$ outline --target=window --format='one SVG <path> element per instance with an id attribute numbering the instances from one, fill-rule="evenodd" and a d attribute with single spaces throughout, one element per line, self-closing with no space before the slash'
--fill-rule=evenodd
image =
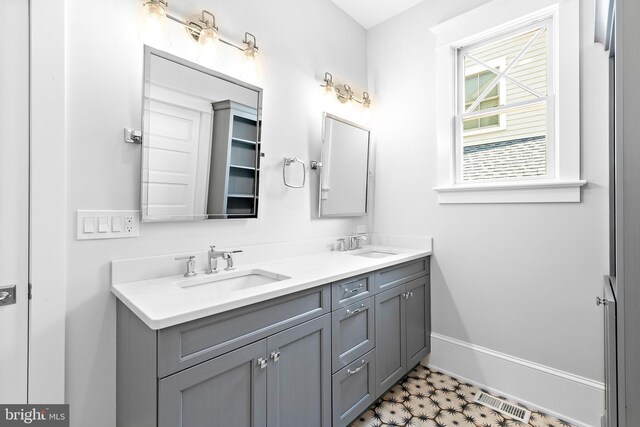
<path id="1" fill-rule="evenodd" d="M 509 8 L 496 13 L 500 8 L 492 2 L 446 22 L 433 29 L 438 38 L 438 70 L 439 102 L 450 109 L 439 108 L 438 124 L 439 185 L 436 189 L 441 203 L 483 203 L 559 201 L 580 201 L 580 188 L 585 182 L 579 179 L 579 3 L 575 0 L 541 0 L 537 2 L 521 2 Z M 519 8 L 523 13 L 517 17 Z"/>
<path id="2" fill-rule="evenodd" d="M 546 130 L 553 127 L 553 119 L 548 113 L 553 110 L 553 88 L 549 64 L 552 51 L 551 21 L 548 19 L 456 49 L 459 78 L 458 91 L 461 97 L 457 109 L 456 124 L 458 161 L 456 165 L 458 182 L 501 181 L 543 178 L 553 178 L 553 139 Z M 494 67 L 491 63 L 502 60 L 505 64 L 502 69 Z"/>

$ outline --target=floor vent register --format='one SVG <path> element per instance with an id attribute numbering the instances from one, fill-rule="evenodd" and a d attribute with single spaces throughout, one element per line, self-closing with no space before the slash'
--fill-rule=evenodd
<path id="1" fill-rule="evenodd" d="M 483 392 L 479 392 L 473 401 L 493 409 L 498 412 L 499 412 L 524 423 L 528 423 L 532 411 L 530 411 L 501 399 L 495 397 Z"/>

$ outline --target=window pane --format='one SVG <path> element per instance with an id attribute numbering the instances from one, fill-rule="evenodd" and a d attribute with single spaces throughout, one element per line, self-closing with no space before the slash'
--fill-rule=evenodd
<path id="1" fill-rule="evenodd" d="M 543 30 L 529 50 L 524 55 L 519 61 L 515 63 L 508 73 L 510 77 L 532 89 L 542 96 L 546 96 L 548 92 L 547 88 L 548 74 L 547 30 Z M 512 103 L 535 98 L 531 93 L 511 82 L 507 80 L 507 103 Z"/>
<path id="2" fill-rule="evenodd" d="M 466 120 L 464 126 L 467 131 L 467 122 L 476 122 L 476 129 L 485 123 L 495 125 L 502 119 L 505 123 L 505 127 L 493 132 L 468 135 L 463 135 L 462 154 L 462 181 L 483 181 L 545 176 L 547 172 L 547 103 L 541 103 L 507 110 L 498 115 L 477 118 Z"/>
<path id="3" fill-rule="evenodd" d="M 465 76 L 480 67 L 487 69 L 466 55 L 469 55 L 497 69 L 496 64 L 501 63 L 510 68 L 506 75 L 517 81 L 519 85 L 508 79 L 504 79 L 506 84 L 506 92 L 502 102 L 506 104 L 539 98 L 522 86 L 527 87 L 540 96 L 547 96 L 547 63 L 548 59 L 547 44 L 547 30 L 538 28 L 527 32 L 502 39 L 493 43 L 470 50 L 465 56 Z M 496 75 L 487 71 L 485 75 L 480 74 L 478 86 L 482 86 L 484 81 L 488 79 L 485 88 L 493 79 Z M 535 36 L 536 37 L 533 43 L 520 59 L 514 63 L 515 59 Z M 541 30 L 540 34 L 536 35 Z"/>

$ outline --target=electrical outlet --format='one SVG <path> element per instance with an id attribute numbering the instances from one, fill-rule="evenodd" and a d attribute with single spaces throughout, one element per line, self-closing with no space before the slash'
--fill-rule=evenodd
<path id="1" fill-rule="evenodd" d="M 125 226 L 124 231 L 125 229 L 125 234 L 129 234 L 134 232 L 134 220 L 133 216 L 129 215 L 128 215 L 126 216 L 125 217 Z"/>
<path id="2" fill-rule="evenodd" d="M 90 210 L 77 210 L 77 240 L 105 239 L 120 238 L 129 238 L 139 236 L 139 211 L 129 210 L 125 211 L 113 210 L 96 211 Z"/>

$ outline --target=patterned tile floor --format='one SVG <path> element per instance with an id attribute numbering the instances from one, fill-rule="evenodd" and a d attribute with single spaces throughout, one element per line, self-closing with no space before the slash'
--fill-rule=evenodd
<path id="1" fill-rule="evenodd" d="M 487 407 L 472 402 L 480 389 L 471 384 L 462 382 L 445 374 L 418 365 L 403 379 L 399 382 L 355 421 L 349 427 L 379 427 L 383 426 L 410 427 L 453 427 L 457 426 L 470 427 L 512 427 L 521 426 L 544 427 L 572 427 L 571 424 L 540 412 L 533 411 L 528 425 L 503 415 Z"/>

